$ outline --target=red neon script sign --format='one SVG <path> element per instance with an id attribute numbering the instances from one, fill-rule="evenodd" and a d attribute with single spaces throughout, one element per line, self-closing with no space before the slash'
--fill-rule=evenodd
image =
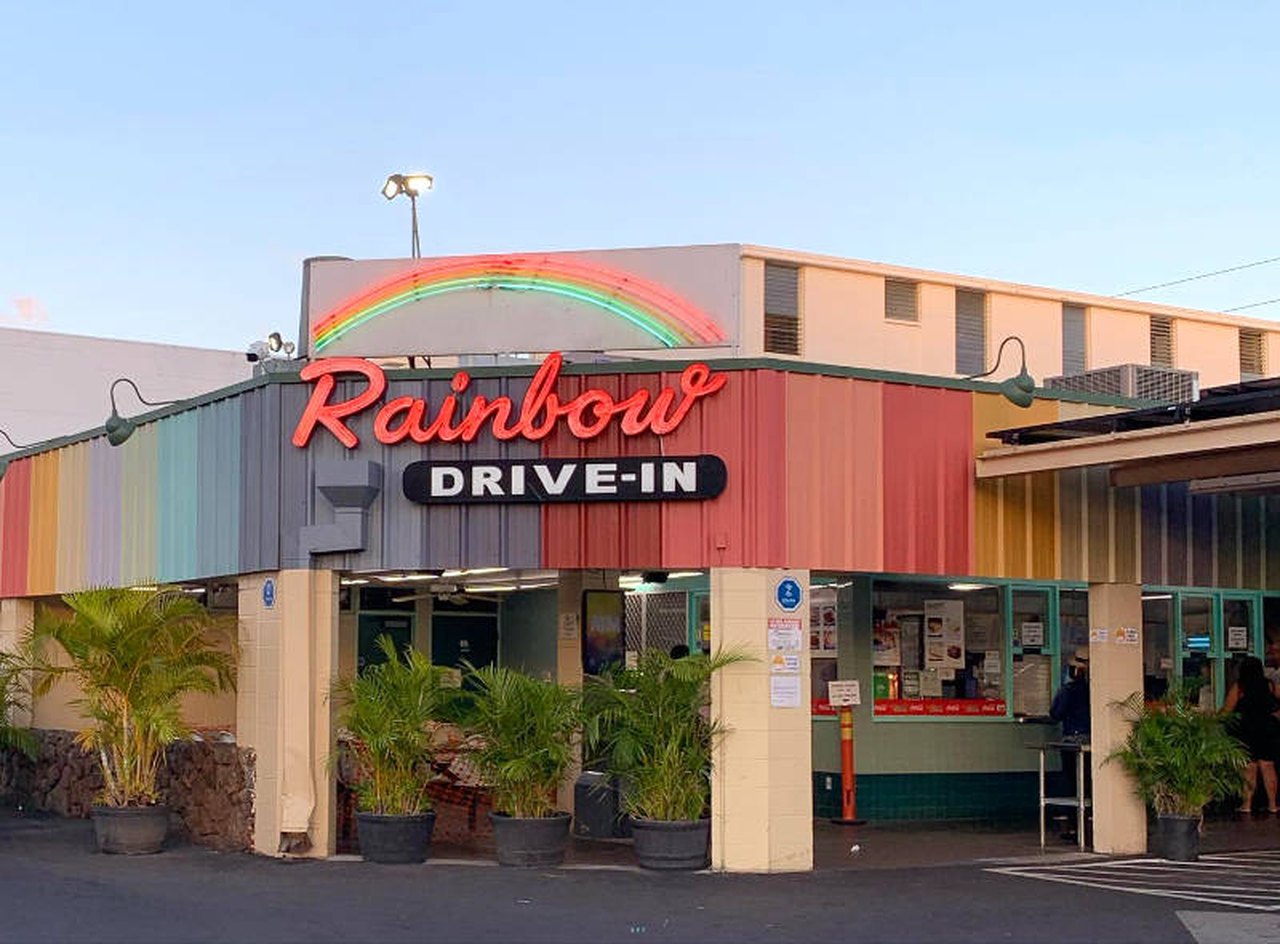
<path id="1" fill-rule="evenodd" d="M 373 425 L 375 438 L 383 444 L 473 441 L 487 426 L 494 438 L 504 442 L 519 437 L 536 442 L 548 436 L 562 418 L 573 436 L 584 441 L 601 435 L 618 417 L 621 433 L 631 437 L 647 432 L 663 436 L 677 428 L 697 401 L 723 388 L 727 376 L 713 373 L 705 363 L 689 364 L 680 375 L 678 391 L 667 385 L 654 394 L 643 389 L 617 401 L 608 391 L 592 388 L 563 403 L 555 391 L 564 358 L 554 352 L 541 364 L 518 407 L 507 395 L 491 399 L 476 394 L 464 411 L 461 399 L 472 379 L 466 371 L 458 371 L 451 381 L 451 391 L 431 418 L 429 405 L 421 398 L 402 396 L 386 401 L 377 412 Z M 380 366 L 361 358 L 343 357 L 314 361 L 301 370 L 301 380 L 315 384 L 291 440 L 296 447 L 306 447 L 317 427 L 322 425 L 350 450 L 358 447 L 359 439 L 345 421 L 367 410 L 382 398 L 388 382 Z M 351 398 L 330 403 L 339 374 L 357 374 L 366 380 L 368 386 Z"/>

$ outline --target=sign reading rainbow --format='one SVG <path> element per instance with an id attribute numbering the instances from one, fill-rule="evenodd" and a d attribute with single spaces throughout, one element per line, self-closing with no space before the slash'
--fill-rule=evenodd
<path id="1" fill-rule="evenodd" d="M 658 285 L 633 274 L 572 258 L 543 255 L 484 255 L 424 261 L 353 296 L 319 318 L 311 327 L 312 349 L 315 354 L 350 331 L 390 311 L 419 300 L 455 292 L 471 290 L 529 291 L 554 295 L 588 305 L 634 325 L 666 347 L 719 345 L 727 341 L 723 329 L 701 309 Z"/>

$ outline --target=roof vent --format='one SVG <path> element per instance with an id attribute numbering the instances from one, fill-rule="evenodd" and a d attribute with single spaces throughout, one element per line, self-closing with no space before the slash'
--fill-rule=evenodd
<path id="1" fill-rule="evenodd" d="M 1059 390 L 1168 403 L 1180 403 L 1196 400 L 1199 396 L 1198 372 L 1181 369 L 1149 366 L 1140 364 L 1123 364 L 1089 370 L 1084 372 L 1047 378 L 1044 385 L 1048 389 Z"/>

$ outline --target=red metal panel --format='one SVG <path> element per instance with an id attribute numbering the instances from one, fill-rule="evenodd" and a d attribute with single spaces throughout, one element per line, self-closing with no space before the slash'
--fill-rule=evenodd
<path id="1" fill-rule="evenodd" d="M 612 503 L 550 504 L 543 508 L 542 534 L 544 566 L 551 568 L 596 568 L 625 569 L 661 566 L 661 516 L 657 503 Z M 585 442 L 574 438 L 563 423 L 543 443 L 543 455 L 551 457 L 581 458 L 660 454 L 659 438 L 650 433 L 625 438 L 614 423 L 599 437 Z M 628 374 L 560 377 L 556 393 L 563 401 L 577 396 L 589 388 L 605 390 L 618 400 L 639 389 L 656 390 L 666 384 L 678 383 L 678 374 Z"/>
<path id="2" fill-rule="evenodd" d="M 786 417 L 788 559 L 789 565 L 832 570 L 881 570 L 883 562 L 884 524 L 882 500 L 882 383 L 803 374 L 787 374 L 787 419 Z"/>
<path id="3" fill-rule="evenodd" d="M 889 572 L 965 575 L 972 572 L 973 558 L 972 521 L 974 468 L 971 394 L 964 391 L 886 384 L 883 391 L 883 419 L 884 569 Z"/>
<path id="4" fill-rule="evenodd" d="M 26 459 L 12 462 L 0 484 L 0 503 L 4 504 L 0 526 L 0 597 L 15 597 L 25 595 L 27 591 L 32 460 Z"/>
<path id="5" fill-rule="evenodd" d="M 665 438 L 647 434 L 627 438 L 613 428 L 591 442 L 579 442 L 561 427 L 544 442 L 543 455 L 559 457 L 693 455 L 707 453 L 721 456 L 728 469 L 728 484 L 722 496 L 707 502 L 554 504 L 543 509 L 543 565 L 549 568 L 690 568 L 712 566 L 782 566 L 786 564 L 785 478 L 785 387 L 783 375 L 770 371 L 734 371 L 721 391 L 696 403 L 681 425 Z M 618 398 L 640 389 L 655 391 L 666 385 L 679 389 L 679 372 L 561 378 L 557 393 L 571 398 L 590 386 L 606 390 Z"/>
<path id="6" fill-rule="evenodd" d="M 777 371 L 733 371 L 724 389 L 699 404 L 702 410 L 665 439 L 668 454 L 714 453 L 723 459 L 729 472 L 725 493 L 711 502 L 666 503 L 663 512 L 663 561 L 667 568 L 721 566 L 787 566 L 786 493 L 786 377 Z"/>

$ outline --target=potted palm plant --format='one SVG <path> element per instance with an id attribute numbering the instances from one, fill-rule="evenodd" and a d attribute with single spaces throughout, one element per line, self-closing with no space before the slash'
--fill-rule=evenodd
<path id="1" fill-rule="evenodd" d="M 168 829 L 168 810 L 159 804 L 157 776 L 166 746 L 190 733 L 181 716 L 181 699 L 189 693 L 217 693 L 234 687 L 235 646 L 223 622 L 209 613 L 194 597 L 171 587 L 145 590 L 97 589 L 62 596 L 66 610 L 43 608 L 38 611 L 28 641 L 36 659 L 35 695 L 45 694 L 58 679 L 68 677 L 81 693 L 73 702 L 88 724 L 77 736 L 78 744 L 99 759 L 105 788 L 93 810 L 94 829 L 101 852 L 135 854 L 158 852 Z M 50 659 L 47 643 L 55 644 L 65 658 Z"/>
<path id="2" fill-rule="evenodd" d="M 653 869 L 700 869 L 709 865 L 710 783 L 713 744 L 726 730 L 706 713 L 711 675 L 726 666 L 750 658 L 741 651 L 675 658 L 659 649 L 644 652 L 635 668 L 615 670 L 587 680 L 585 689 L 586 739 L 589 755 L 602 759 L 623 784 L 622 807 L 629 817 L 639 865 Z"/>
<path id="3" fill-rule="evenodd" d="M 432 664 L 427 656 L 413 649 L 399 655 L 390 636 L 381 636 L 376 643 L 387 661 L 367 667 L 361 674 L 336 679 L 332 693 L 338 705 L 337 723 L 348 734 L 347 746 L 355 763 L 356 819 L 361 852 L 366 860 L 381 863 L 421 863 L 427 858 L 436 817 L 426 790 L 434 774 L 432 767 L 434 736 L 438 724 L 445 719 L 457 688 L 449 686 L 447 670 Z"/>
<path id="4" fill-rule="evenodd" d="M 1118 761 L 1133 776 L 1139 794 L 1158 816 L 1161 855 L 1174 861 L 1193 861 L 1198 857 L 1199 833 L 1204 807 L 1214 799 L 1239 795 L 1248 758 L 1244 748 L 1229 734 L 1222 716 L 1201 711 L 1185 694 L 1176 690 L 1160 701 L 1148 703 L 1136 692 L 1120 704 L 1133 724 L 1123 745 L 1107 759 Z"/>
<path id="5" fill-rule="evenodd" d="M 532 867 L 559 865 L 563 860 L 571 815 L 556 808 L 556 790 L 574 763 L 581 718 L 580 692 L 509 669 L 492 666 L 479 669 L 467 666 L 470 703 L 465 725 L 469 733 L 479 736 L 473 759 L 490 788 L 493 810 L 491 814 L 498 860 L 501 865 Z"/>

